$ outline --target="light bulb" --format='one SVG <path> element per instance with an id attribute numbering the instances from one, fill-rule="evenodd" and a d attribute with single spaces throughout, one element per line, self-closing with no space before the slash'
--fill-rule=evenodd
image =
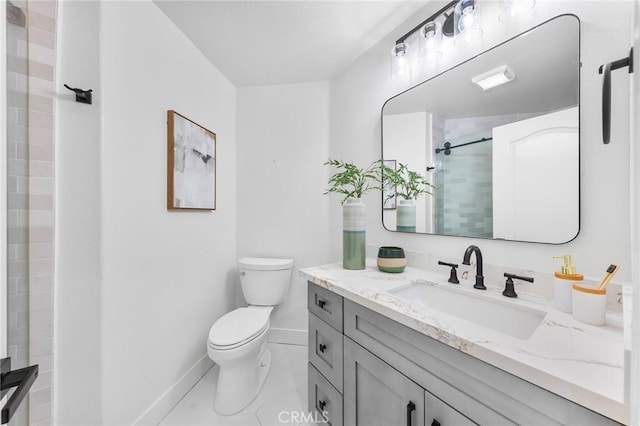
<path id="1" fill-rule="evenodd" d="M 420 61 L 423 62 L 429 60 L 439 59 L 442 55 L 442 40 L 443 36 L 442 31 L 442 24 L 439 22 L 432 22 L 427 23 L 420 31 L 420 35 L 419 39 L 420 43 Z"/>
<path id="2" fill-rule="evenodd" d="M 483 35 L 482 24 L 481 8 L 476 0 L 460 0 L 457 4 L 454 10 L 455 33 L 456 35 L 455 44 L 458 44 L 459 40 L 463 40 L 463 42 L 474 42 L 480 39 Z"/>
<path id="3" fill-rule="evenodd" d="M 398 43 L 393 47 L 392 52 L 392 76 L 395 78 L 402 78 L 408 74 L 409 66 L 407 54 L 409 47 L 408 43 Z"/>

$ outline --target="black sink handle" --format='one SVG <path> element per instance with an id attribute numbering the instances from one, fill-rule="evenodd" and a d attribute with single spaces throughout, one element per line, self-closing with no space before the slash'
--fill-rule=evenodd
<path id="1" fill-rule="evenodd" d="M 457 273 L 456 269 L 459 265 L 457 264 L 449 263 L 441 261 L 438 261 L 438 265 L 442 265 L 447 266 L 451 268 L 450 275 L 448 282 L 451 283 L 455 284 L 459 284 L 459 281 L 457 277 Z"/>
<path id="2" fill-rule="evenodd" d="M 506 297 L 512 298 L 516 298 L 518 297 L 515 291 L 514 286 L 513 279 L 517 279 L 525 281 L 532 283 L 534 282 L 534 278 L 530 277 L 520 276 L 513 274 L 507 273 L 505 272 L 503 276 L 507 278 L 506 282 L 505 289 L 502 294 Z"/>

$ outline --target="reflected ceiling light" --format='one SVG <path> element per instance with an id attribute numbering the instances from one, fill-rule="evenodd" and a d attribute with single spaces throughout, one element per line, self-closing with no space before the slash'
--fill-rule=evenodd
<path id="1" fill-rule="evenodd" d="M 516 17 L 521 16 L 531 11 L 535 5 L 535 0 L 500 0 L 499 22 L 506 22 Z"/>
<path id="2" fill-rule="evenodd" d="M 493 88 L 511 81 L 515 78 L 515 72 L 509 67 L 504 65 L 474 77 L 470 80 L 484 90 L 487 90 Z"/>

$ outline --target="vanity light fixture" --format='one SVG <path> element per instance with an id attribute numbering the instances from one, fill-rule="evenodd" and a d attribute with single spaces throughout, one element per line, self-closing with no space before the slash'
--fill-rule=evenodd
<path id="1" fill-rule="evenodd" d="M 398 39 L 391 52 L 392 58 L 392 74 L 394 78 L 404 78 L 408 76 L 413 61 L 417 60 L 423 65 L 429 66 L 442 57 L 443 37 L 453 37 L 455 46 L 460 41 L 464 43 L 470 43 L 478 40 L 483 36 L 481 0 L 453 0 Z M 500 12 L 498 19 L 504 22 L 514 17 L 520 16 L 531 10 L 535 5 L 535 0 L 500 0 Z M 417 33 L 418 52 L 409 54 L 409 48 L 408 39 Z"/>
<path id="2" fill-rule="evenodd" d="M 483 90 L 488 90 L 511 81 L 515 78 L 515 73 L 509 66 L 503 65 L 479 75 L 472 78 L 471 81 L 475 84 L 479 86 Z"/>
<path id="3" fill-rule="evenodd" d="M 396 78 L 402 78 L 407 75 L 410 65 L 407 55 L 409 47 L 407 39 L 418 32 L 419 58 L 420 62 L 427 65 L 442 56 L 442 44 L 443 36 L 452 37 L 468 32 L 468 28 L 477 29 L 480 24 L 479 16 L 478 0 L 453 0 L 435 13 L 398 39 L 392 51 L 392 75 Z"/>
<path id="4" fill-rule="evenodd" d="M 442 37 L 444 35 L 450 37 L 454 35 L 453 10 L 460 0 L 453 0 L 442 8 L 398 39 L 391 53 L 392 57 L 392 74 L 394 78 L 402 78 L 407 75 L 410 65 L 407 55 L 409 47 L 407 39 L 416 33 L 418 33 L 419 58 L 420 62 L 427 64 L 434 59 L 438 59 L 441 55 Z"/>

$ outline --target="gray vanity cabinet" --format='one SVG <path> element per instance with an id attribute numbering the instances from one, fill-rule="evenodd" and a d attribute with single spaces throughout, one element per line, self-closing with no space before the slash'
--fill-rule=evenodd
<path id="1" fill-rule="evenodd" d="M 386 426 L 391 425 L 422 426 L 424 422 L 424 391 L 421 387 L 345 336 L 344 343 L 345 354 L 344 359 L 344 421 L 346 425 L 369 426 Z"/>
<path id="2" fill-rule="evenodd" d="M 344 328 L 345 341 L 351 340 L 427 391 L 425 395 L 425 424 L 437 426 L 474 424 L 498 426 L 519 425 L 613 425 L 618 423 L 475 358 L 459 350 L 453 348 L 349 300 L 344 300 Z M 347 411 L 352 402 L 348 397 L 347 378 L 345 378 L 344 406 Z M 345 360 L 349 358 L 349 354 L 345 352 Z"/>
<path id="3" fill-rule="evenodd" d="M 614 421 L 565 399 L 427 336 L 319 286 L 309 282 L 309 411 L 320 420 L 327 419 L 330 425 L 388 426 L 452 426 L 485 425 L 499 426 L 526 425 L 618 425 Z"/>
<path id="4" fill-rule="evenodd" d="M 414 426 L 467 426 L 478 425 L 398 371 L 347 337 L 344 337 L 344 421 L 345 425 L 368 426 L 386 426 L 391 425 Z"/>
<path id="5" fill-rule="evenodd" d="M 425 391 L 425 426 L 467 426 L 478 425 L 466 417 L 459 412 L 448 405 L 427 391 Z"/>
<path id="6" fill-rule="evenodd" d="M 309 327 L 308 338 L 309 361 L 308 372 L 308 410 L 314 417 L 316 423 L 324 423 L 334 426 L 343 426 L 343 399 L 342 395 L 343 385 L 343 298 L 336 294 L 309 282 L 308 293 Z"/>

